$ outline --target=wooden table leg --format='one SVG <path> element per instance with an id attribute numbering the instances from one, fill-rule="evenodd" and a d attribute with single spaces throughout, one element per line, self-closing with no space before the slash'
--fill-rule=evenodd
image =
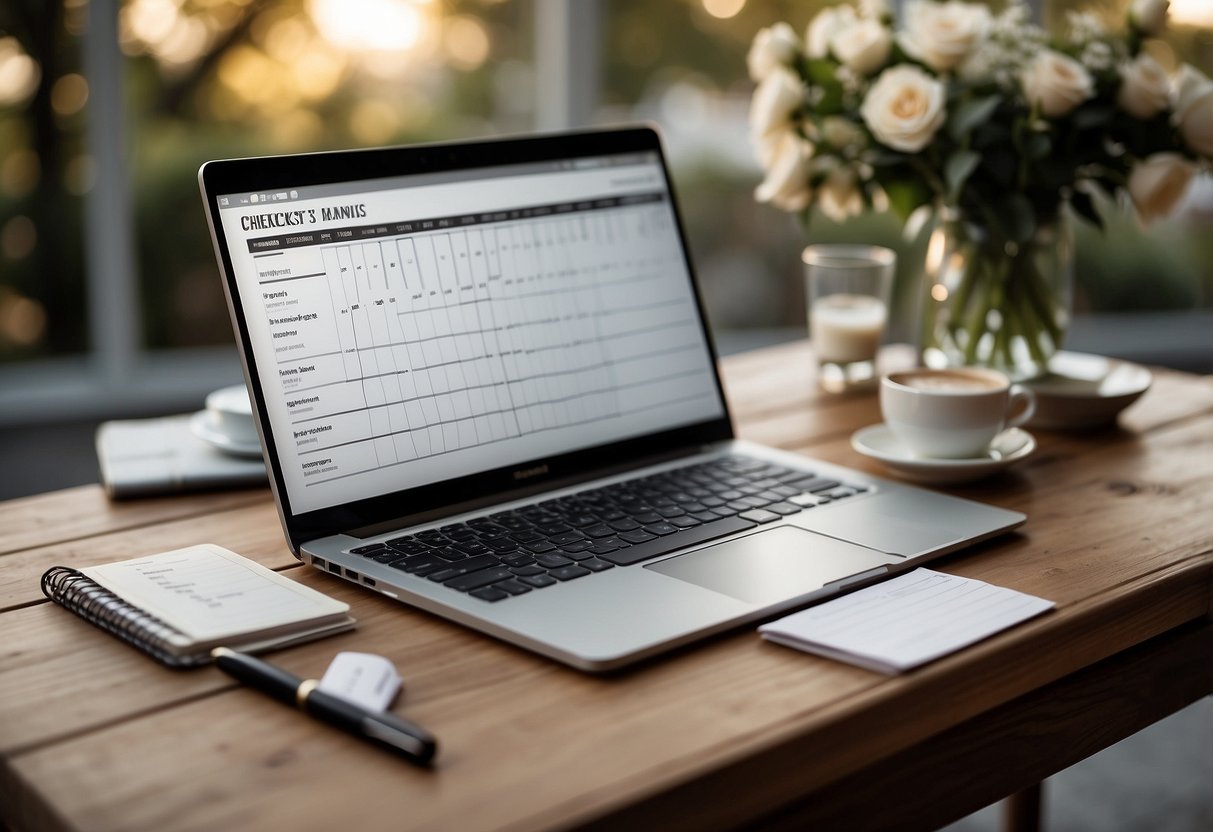
<path id="1" fill-rule="evenodd" d="M 1042 825 L 1043 795 L 1043 783 L 1038 783 L 1011 795 L 1003 801 L 1003 819 L 1002 828 L 1003 832 L 1040 832 Z"/>

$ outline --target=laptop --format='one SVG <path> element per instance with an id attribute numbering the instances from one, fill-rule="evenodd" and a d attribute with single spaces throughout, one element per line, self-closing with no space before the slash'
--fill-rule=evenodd
<path id="1" fill-rule="evenodd" d="M 735 439 L 658 134 L 642 127 L 533 137 L 207 162 L 198 176 L 274 494 L 290 549 L 304 564 L 583 670 L 604 671 L 875 581 L 1020 525 L 1025 516 Z"/>

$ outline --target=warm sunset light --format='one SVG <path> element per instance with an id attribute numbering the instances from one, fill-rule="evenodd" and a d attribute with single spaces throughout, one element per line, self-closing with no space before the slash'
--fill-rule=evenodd
<path id="1" fill-rule="evenodd" d="M 0 106 L 18 104 L 33 94 L 40 77 L 40 70 L 38 65 L 22 48 L 15 37 L 0 38 Z"/>
<path id="2" fill-rule="evenodd" d="M 82 75 L 75 73 L 70 73 L 58 79 L 52 87 L 52 107 L 57 114 L 64 116 L 72 115 L 80 111 L 87 101 L 89 92 L 87 81 Z"/>
<path id="3" fill-rule="evenodd" d="M 1170 7 L 1170 21 L 1175 24 L 1182 25 L 1202 26 L 1213 28 L 1213 3 L 1208 0 L 1172 0 Z"/>
<path id="4" fill-rule="evenodd" d="M 411 49 L 428 33 L 429 21 L 421 6 L 426 4 L 407 0 L 311 0 L 309 10 L 317 28 L 323 36 L 336 46 L 352 50 L 398 51 Z"/>
<path id="5" fill-rule="evenodd" d="M 489 35 L 478 19 L 466 16 L 460 16 L 448 20 L 444 42 L 453 65 L 464 70 L 472 70 L 479 66 L 487 59 L 490 49 Z"/>
<path id="6" fill-rule="evenodd" d="M 735 16 L 744 8 L 746 0 L 703 0 L 703 7 L 711 16 L 721 19 L 727 19 Z"/>

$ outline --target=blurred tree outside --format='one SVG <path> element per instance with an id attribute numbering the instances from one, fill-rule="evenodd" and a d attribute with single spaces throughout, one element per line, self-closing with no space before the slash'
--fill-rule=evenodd
<path id="1" fill-rule="evenodd" d="M 81 3 L 43 3 L 36 0 L 11 0 L 0 6 L 0 362 L 42 352 L 71 353 L 85 350 L 88 337 L 82 266 L 82 194 L 87 190 L 90 173 L 83 145 L 87 84 L 80 73 L 79 33 L 82 20 Z"/>

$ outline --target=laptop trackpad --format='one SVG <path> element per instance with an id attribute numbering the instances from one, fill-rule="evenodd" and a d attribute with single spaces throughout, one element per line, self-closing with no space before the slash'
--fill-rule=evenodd
<path id="1" fill-rule="evenodd" d="M 791 526 L 783 526 L 718 544 L 650 565 L 644 568 L 750 603 L 764 605 L 803 595 L 846 577 L 886 564 L 897 563 L 903 559 Z"/>

